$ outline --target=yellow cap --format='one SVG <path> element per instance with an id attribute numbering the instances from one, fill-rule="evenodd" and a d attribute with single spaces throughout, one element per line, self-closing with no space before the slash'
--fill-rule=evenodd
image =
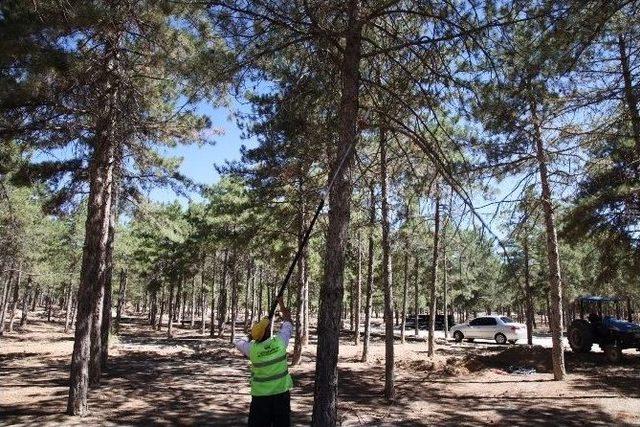
<path id="1" fill-rule="evenodd" d="M 251 338 L 257 341 L 261 340 L 265 336 L 266 331 L 270 324 L 269 318 L 265 317 L 253 325 L 251 331 Z"/>

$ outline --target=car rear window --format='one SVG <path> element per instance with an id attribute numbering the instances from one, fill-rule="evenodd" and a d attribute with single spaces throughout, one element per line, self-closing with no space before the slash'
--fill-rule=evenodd
<path id="1" fill-rule="evenodd" d="M 514 320 L 508 317 L 500 317 L 501 321 L 504 323 L 515 323 Z"/>

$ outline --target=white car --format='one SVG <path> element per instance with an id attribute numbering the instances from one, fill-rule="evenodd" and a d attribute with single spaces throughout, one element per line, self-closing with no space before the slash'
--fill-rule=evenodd
<path id="1" fill-rule="evenodd" d="M 513 344 L 520 340 L 526 340 L 527 334 L 526 325 L 514 322 L 510 317 L 494 315 L 488 315 L 476 318 L 466 323 L 455 325 L 449 329 L 455 341 L 460 342 L 464 339 L 471 341 L 475 339 L 481 339 L 494 340 L 499 344 L 504 344 L 508 342 Z"/>

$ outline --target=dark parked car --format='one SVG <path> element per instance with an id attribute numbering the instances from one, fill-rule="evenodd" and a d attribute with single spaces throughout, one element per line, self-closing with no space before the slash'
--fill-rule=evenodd
<path id="1" fill-rule="evenodd" d="M 419 329 L 425 330 L 429 330 L 430 318 L 429 314 L 418 314 L 418 325 Z M 441 314 L 437 314 L 435 320 L 435 330 L 444 330 L 445 315 Z M 415 318 L 416 316 L 412 314 L 407 316 L 406 323 L 406 329 L 415 329 Z M 450 314 L 448 317 L 448 326 L 450 327 L 455 324 L 454 316 Z"/>

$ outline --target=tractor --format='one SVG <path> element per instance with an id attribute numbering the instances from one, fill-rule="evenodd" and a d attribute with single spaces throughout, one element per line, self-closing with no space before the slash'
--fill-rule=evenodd
<path id="1" fill-rule="evenodd" d="M 571 349 L 576 353 L 586 353 L 590 351 L 593 344 L 598 344 L 609 361 L 615 363 L 619 362 L 622 357 L 622 349 L 635 348 L 640 352 L 640 325 L 618 319 L 620 315 L 620 300 L 616 298 L 593 296 L 581 296 L 574 301 L 580 317 L 572 321 L 568 329 L 568 338 Z"/>

